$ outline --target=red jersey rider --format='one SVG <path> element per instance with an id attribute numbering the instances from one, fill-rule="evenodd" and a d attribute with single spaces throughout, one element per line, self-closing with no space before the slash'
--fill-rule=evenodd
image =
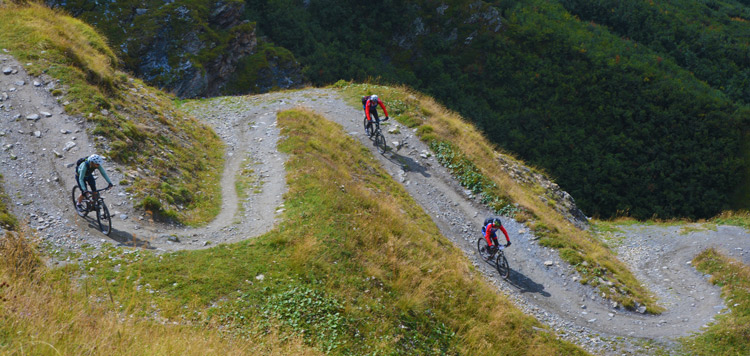
<path id="1" fill-rule="evenodd" d="M 366 100 L 363 105 L 366 117 L 368 121 L 368 128 L 372 128 L 372 118 L 374 118 L 376 122 L 379 122 L 379 119 L 377 111 L 378 104 L 382 109 L 386 118 L 382 121 L 387 121 L 389 118 L 387 111 L 382 101 L 378 97 L 377 95 L 372 95 L 365 98 Z"/>
<path id="2" fill-rule="evenodd" d="M 482 231 L 492 254 L 497 248 L 498 242 L 496 232 L 498 229 L 502 231 L 506 239 L 506 243 L 505 248 L 511 245 L 510 239 L 508 234 L 506 230 L 502 225 L 499 218 L 489 218 L 484 221 Z"/>

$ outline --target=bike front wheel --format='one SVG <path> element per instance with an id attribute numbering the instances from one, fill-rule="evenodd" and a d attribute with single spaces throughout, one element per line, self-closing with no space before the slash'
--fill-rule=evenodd
<path id="1" fill-rule="evenodd" d="M 84 209 L 80 211 L 77 207 L 77 198 L 80 194 L 81 196 L 81 191 L 79 187 L 77 185 L 73 187 L 71 195 L 72 199 L 73 208 L 79 216 L 83 217 L 87 216 L 88 212 L 89 212 L 87 204 L 85 198 L 82 203 L 84 205 Z"/>
<path id="2" fill-rule="evenodd" d="M 375 144 L 381 154 L 383 154 L 386 152 L 387 148 L 386 142 L 384 137 L 381 132 L 380 134 L 379 131 L 376 135 L 375 140 Z"/>
<path id="3" fill-rule="evenodd" d="M 111 224 L 112 226 L 111 217 L 109 211 L 105 203 L 102 200 L 99 205 L 99 209 L 96 210 L 97 214 L 97 219 L 100 231 L 106 235 L 109 235 L 111 231 Z"/>
<path id="4" fill-rule="evenodd" d="M 477 241 L 477 248 L 480 258 L 482 258 L 485 262 L 489 261 L 492 256 L 492 255 L 489 250 L 489 247 L 485 239 L 486 238 L 480 237 Z"/>
<path id="5" fill-rule="evenodd" d="M 496 268 L 502 278 L 506 279 L 509 277 L 510 271 L 509 265 L 507 260 L 502 251 L 498 251 L 496 257 Z"/>
<path id="6" fill-rule="evenodd" d="M 371 125 L 369 125 L 369 119 L 368 121 L 366 117 L 363 119 L 363 123 L 365 134 L 369 137 L 373 136 L 371 135 L 373 134 Z"/>

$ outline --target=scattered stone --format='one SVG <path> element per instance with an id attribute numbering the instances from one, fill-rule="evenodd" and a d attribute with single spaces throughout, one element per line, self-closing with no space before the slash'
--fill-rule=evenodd
<path id="1" fill-rule="evenodd" d="M 64 148 L 63 147 L 64 151 L 68 151 L 76 146 L 76 143 L 71 141 L 67 143 L 66 144 Z"/>
<path id="2" fill-rule="evenodd" d="M 2 68 L 3 74 L 8 75 L 12 73 L 12 68 L 10 67 L 5 67 L 3 69 Z"/>
<path id="3" fill-rule="evenodd" d="M 126 214 L 120 214 L 121 221 L 122 220 L 126 220 L 128 219 L 128 215 Z"/>
<path id="4" fill-rule="evenodd" d="M 14 82 L 15 85 L 20 86 L 21 86 L 25 85 L 25 81 L 21 80 Z"/>
<path id="5" fill-rule="evenodd" d="M 42 85 L 41 82 L 40 82 L 36 80 L 35 81 L 34 79 L 33 84 L 35 87 L 40 87 Z"/>
<path id="6" fill-rule="evenodd" d="M 168 236 L 167 240 L 171 242 L 174 242 L 179 243 L 180 241 L 180 240 L 177 236 L 171 235 L 169 236 Z"/>
<path id="7" fill-rule="evenodd" d="M 553 261 L 549 260 L 548 260 L 544 262 L 544 265 L 548 267 L 552 266 L 554 263 Z"/>
<path id="8" fill-rule="evenodd" d="M 647 309 L 646 306 L 640 306 L 639 308 L 638 306 L 637 312 L 641 314 L 645 314 Z"/>
<path id="9" fill-rule="evenodd" d="M 259 281 L 263 281 L 265 278 L 266 277 L 262 274 L 260 274 L 256 276 L 255 279 Z"/>
<path id="10" fill-rule="evenodd" d="M 34 131 L 33 135 L 37 138 L 41 138 L 42 134 L 41 136 L 41 131 Z"/>
<path id="11" fill-rule="evenodd" d="M 42 111 L 39 113 L 45 117 L 51 117 L 52 115 L 51 113 L 44 111 Z"/>
<path id="12" fill-rule="evenodd" d="M 62 129 L 59 131 L 63 134 L 70 134 L 71 132 L 71 131 L 66 129 Z"/>
<path id="13" fill-rule="evenodd" d="M 31 115 L 27 115 L 26 118 L 28 120 L 33 120 L 35 121 L 40 119 L 40 116 L 37 114 L 29 114 Z"/>
<path id="14" fill-rule="evenodd" d="M 203 246 L 207 246 L 212 243 L 209 241 L 204 241 L 203 244 Z"/>

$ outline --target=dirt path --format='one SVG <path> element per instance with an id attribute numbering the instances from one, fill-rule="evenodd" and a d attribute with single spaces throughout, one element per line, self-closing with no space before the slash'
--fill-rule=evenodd
<path id="1" fill-rule="evenodd" d="M 80 156 L 93 153 L 81 121 L 63 114 L 63 108 L 49 94 L 55 82 L 28 77 L 12 58 L 0 54 L 0 67 L 10 67 L 19 72 L 0 76 L 0 148 L 0 168 L 5 180 L 4 189 L 18 204 L 12 208 L 18 217 L 32 226 L 52 249 L 80 249 L 85 245 L 97 247 L 111 242 L 163 251 L 201 248 L 248 239 L 271 230 L 283 205 L 282 197 L 286 189 L 284 165 L 285 157 L 276 150 L 279 132 L 276 126 L 276 112 L 298 106 L 304 106 L 343 126 L 344 130 L 369 148 L 394 179 L 402 184 L 433 219 L 444 235 L 454 242 L 497 289 L 515 301 L 518 307 L 551 327 L 560 336 L 598 354 L 649 353 L 642 346 L 644 339 L 668 346 L 677 338 L 697 332 L 725 308 L 717 290 L 687 262 L 705 247 L 715 246 L 749 263 L 750 234 L 734 227 L 719 227 L 717 231 L 700 231 L 681 235 L 677 228 L 631 226 L 615 239 L 619 255 L 659 298 L 668 311 L 657 317 L 618 309 L 591 288 L 578 283 L 576 273 L 551 250 L 537 245 L 534 236 L 523 226 L 508 218 L 503 221 L 514 242 L 507 255 L 513 272 L 508 280 L 499 279 L 493 267 L 480 260 L 475 252 L 478 226 L 491 213 L 460 188 L 409 129 L 393 122 L 384 125 L 385 135 L 391 150 L 383 155 L 377 153 L 371 141 L 362 134 L 361 111 L 346 105 L 333 90 L 316 89 L 243 97 L 218 98 L 189 104 L 184 108 L 212 126 L 227 143 L 227 162 L 222 181 L 222 212 L 209 226 L 195 229 L 155 225 L 132 209 L 131 197 L 119 186 L 105 197 L 114 216 L 114 230 L 110 237 L 99 234 L 89 220 L 78 218 L 70 207 L 69 196 L 73 181 L 71 164 Z M 241 198 L 235 190 L 235 180 L 241 172 L 252 185 Z M 108 169 L 114 183 L 122 179 L 122 174 L 113 169 Z M 40 118 L 26 118 L 39 112 Z M 395 151 L 396 141 L 401 148 Z"/>

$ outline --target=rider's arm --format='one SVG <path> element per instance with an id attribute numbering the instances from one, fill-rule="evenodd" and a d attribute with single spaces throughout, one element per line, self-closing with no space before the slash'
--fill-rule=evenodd
<path id="1" fill-rule="evenodd" d="M 500 229 L 503 233 L 505 235 L 507 243 L 508 242 L 510 242 L 508 233 L 507 232 L 505 228 L 503 227 L 505 226 L 500 225 Z"/>
<path id="2" fill-rule="evenodd" d="M 101 165 L 100 167 L 99 165 L 98 169 L 103 178 L 108 182 L 108 184 L 112 185 L 112 183 L 110 179 Z"/>
<path id="3" fill-rule="evenodd" d="M 86 192 L 87 188 L 85 183 L 84 176 L 87 169 L 86 167 L 88 163 L 84 162 L 82 164 L 77 167 L 78 171 L 78 182 L 83 192 Z"/>
<path id="4" fill-rule="evenodd" d="M 485 238 L 489 245 L 493 244 L 492 243 L 491 237 L 492 233 L 492 224 L 488 224 L 485 228 Z"/>
<path id="5" fill-rule="evenodd" d="M 388 114 L 386 109 L 384 105 L 382 100 L 378 99 L 378 103 L 382 109 L 384 113 L 385 116 L 388 117 Z"/>
<path id="6" fill-rule="evenodd" d="M 370 118 L 370 100 L 368 99 L 365 105 L 365 110 L 366 118 L 369 122 Z"/>

